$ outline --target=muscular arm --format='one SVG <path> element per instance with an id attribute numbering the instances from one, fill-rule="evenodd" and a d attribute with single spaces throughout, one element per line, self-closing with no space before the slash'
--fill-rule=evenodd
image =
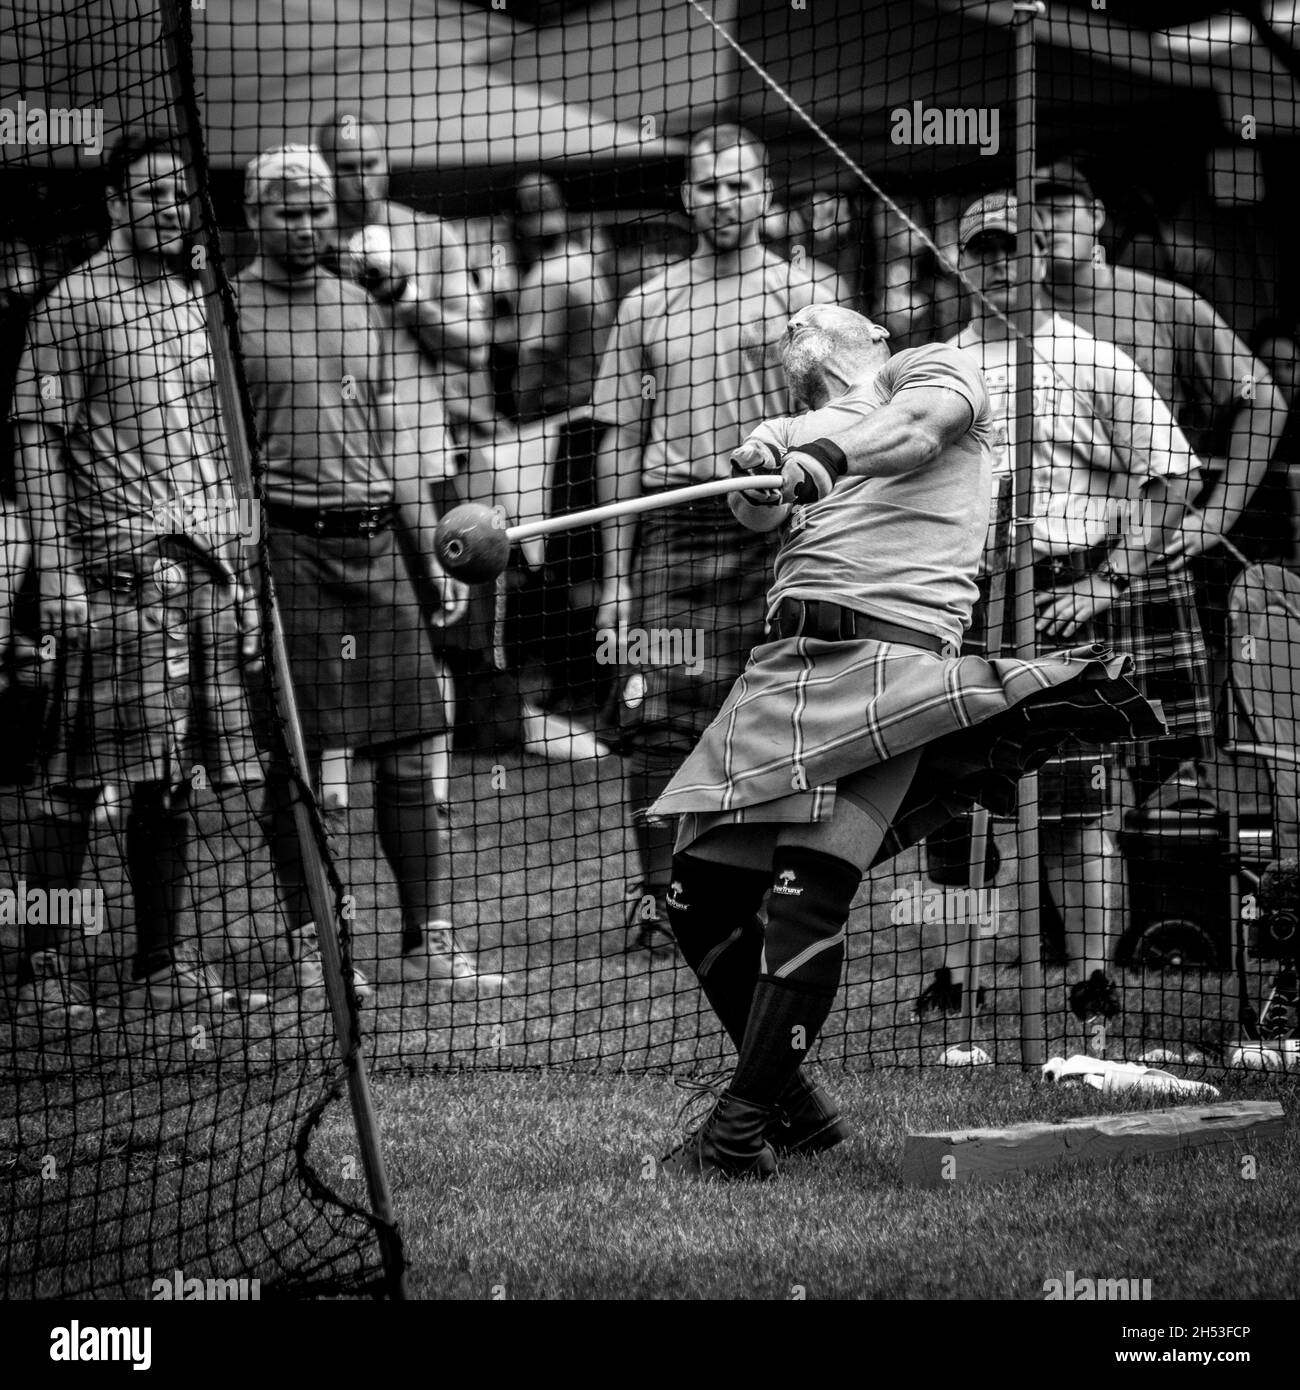
<path id="1" fill-rule="evenodd" d="M 641 471 L 642 431 L 635 427 L 613 425 L 607 430 L 597 455 L 595 477 L 598 504 L 604 505 L 637 497 L 642 493 Z M 630 579 L 637 524 L 635 517 L 619 517 L 602 523 L 603 553 L 602 578 L 606 586 L 625 583 Z"/>
<path id="2" fill-rule="evenodd" d="M 414 333 L 426 351 L 434 356 L 449 357 L 476 369 L 485 366 L 492 333 L 490 312 L 486 301 L 473 282 L 466 251 L 450 228 L 440 222 L 421 225 L 417 259 L 418 271 L 413 295 L 398 301 L 394 307 L 397 322 Z"/>
<path id="3" fill-rule="evenodd" d="M 545 361 L 562 353 L 568 340 L 570 320 L 574 311 L 592 302 L 592 287 L 590 282 L 576 277 L 571 283 L 545 278 L 538 284 L 527 288 L 520 295 L 518 318 L 518 350 L 520 363 Z"/>
<path id="4" fill-rule="evenodd" d="M 645 392 L 646 373 L 651 369 L 646 356 L 643 307 L 639 300 L 625 302 L 597 372 L 591 409 L 596 421 L 607 426 L 595 459 L 595 482 L 598 502 L 603 505 L 638 497 L 642 494 L 643 456 L 653 395 Z M 637 533 L 635 518 L 618 518 L 602 523 L 602 586 L 596 622 L 598 628 L 613 627 L 626 620 L 630 611 L 632 562 Z"/>
<path id="5" fill-rule="evenodd" d="M 54 629 L 77 629 L 87 621 L 85 590 L 67 545 L 68 486 L 66 472 L 61 461 L 62 437 L 57 429 L 40 422 L 23 419 L 16 422 L 15 456 L 17 501 L 30 529 L 33 563 L 37 573 L 41 624 Z"/>
<path id="6" fill-rule="evenodd" d="M 787 480 L 795 476 L 806 458 L 809 468 L 823 477 L 817 493 L 824 496 L 837 477 L 897 477 L 924 467 L 972 427 L 973 409 L 963 392 L 945 385 L 914 385 L 898 390 L 887 403 L 869 412 L 833 403 L 807 414 L 763 422 L 745 442 L 760 445 L 770 455 L 787 460 Z M 734 494 L 728 498 L 733 515 L 751 530 L 768 531 L 781 524 L 789 513 L 789 504 L 767 505 Z M 803 444 L 790 442 L 796 431 Z"/>
<path id="7" fill-rule="evenodd" d="M 1185 330 L 1177 336 L 1180 372 L 1191 382 L 1195 396 L 1209 404 L 1216 414 L 1232 412 L 1225 458 L 1206 459 L 1207 467 L 1219 476 L 1200 512 L 1189 512 L 1181 535 L 1176 537 L 1170 553 L 1190 555 L 1212 548 L 1240 517 L 1263 478 L 1286 423 L 1287 408 L 1262 365 L 1207 302 L 1185 290 L 1175 300 Z"/>
<path id="8" fill-rule="evenodd" d="M 1221 477 L 1205 508 L 1212 532 L 1224 535 L 1238 520 L 1264 476 L 1286 423 L 1287 409 L 1278 390 L 1270 383 L 1257 387 L 1254 400 L 1242 402 L 1233 419 L 1225 460 L 1210 460 L 1210 466 L 1222 469 Z"/>
<path id="9" fill-rule="evenodd" d="M 394 503 L 401 515 L 403 524 L 419 543 L 423 552 L 432 544 L 432 528 L 436 523 L 436 516 L 418 472 L 419 457 L 418 446 L 392 392 L 385 392 L 374 399 L 372 415 L 376 449 L 391 469 L 394 493 Z"/>
<path id="10" fill-rule="evenodd" d="M 1197 489 L 1197 460 L 1185 435 L 1151 381 L 1125 352 L 1100 340 L 1092 345 L 1097 356 L 1094 392 L 1088 406 L 1107 433 L 1114 456 L 1128 478 L 1128 501 L 1136 504 L 1136 516 L 1124 519 L 1140 523 L 1120 526 L 1120 540 L 1108 558 L 1117 573 L 1131 580 L 1143 578 L 1160 561 L 1187 514 L 1189 499 Z"/>
<path id="11" fill-rule="evenodd" d="M 376 396 L 372 417 L 377 446 L 391 463 L 394 491 L 394 504 L 398 509 L 401 525 L 413 539 L 425 573 L 431 581 L 438 609 L 429 617 L 435 627 L 444 627 L 459 621 L 464 615 L 468 591 L 463 583 L 445 574 L 433 548 L 437 514 L 428 485 L 419 473 L 420 458 L 414 430 L 406 424 L 399 405 L 390 391 Z"/>
<path id="12" fill-rule="evenodd" d="M 902 390 L 888 403 L 865 417 L 858 418 L 833 440 L 845 455 L 847 477 L 887 477 L 905 475 L 926 465 L 969 430 L 973 422 L 972 407 L 962 394 L 946 387 L 917 387 Z"/>
<path id="13" fill-rule="evenodd" d="M 65 568 L 68 562 L 66 543 L 67 525 L 65 520 L 68 502 L 67 476 L 60 460 L 62 438 L 53 427 L 32 420 L 19 420 L 15 422 L 16 444 L 16 487 L 19 506 L 30 530 L 36 568 L 43 572 L 58 571 Z"/>

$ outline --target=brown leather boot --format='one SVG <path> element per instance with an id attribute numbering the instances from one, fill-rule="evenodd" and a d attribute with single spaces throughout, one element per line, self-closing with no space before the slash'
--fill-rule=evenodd
<path id="1" fill-rule="evenodd" d="M 808 1155 L 826 1151 L 851 1137 L 851 1127 L 840 1115 L 833 1101 L 817 1083 L 798 1072 L 780 1098 L 765 1137 L 777 1156 L 800 1154 Z"/>
<path id="2" fill-rule="evenodd" d="M 764 1139 L 765 1131 L 774 1123 L 775 1113 L 772 1107 L 756 1105 L 724 1091 L 704 1123 L 661 1161 L 661 1171 L 672 1176 L 692 1181 L 721 1181 L 746 1178 L 767 1179 L 776 1175 L 776 1160 L 772 1148 Z"/>

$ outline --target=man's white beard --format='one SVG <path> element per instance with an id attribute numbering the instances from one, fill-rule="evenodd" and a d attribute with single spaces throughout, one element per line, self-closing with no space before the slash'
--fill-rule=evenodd
<path id="1" fill-rule="evenodd" d="M 793 393 L 798 400 L 814 408 L 830 398 L 831 390 L 825 374 L 825 365 L 830 345 L 823 335 L 806 332 L 783 353 L 783 360 L 788 382 Z"/>

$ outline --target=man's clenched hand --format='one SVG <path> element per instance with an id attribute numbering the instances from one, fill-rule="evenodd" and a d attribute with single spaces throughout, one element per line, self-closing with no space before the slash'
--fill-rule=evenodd
<path id="1" fill-rule="evenodd" d="M 742 495 L 755 506 L 777 506 L 783 501 L 784 481 L 782 459 L 772 446 L 751 436 L 730 455 L 732 477 L 757 477 L 770 474 L 773 482 L 772 490 L 748 490 Z"/>

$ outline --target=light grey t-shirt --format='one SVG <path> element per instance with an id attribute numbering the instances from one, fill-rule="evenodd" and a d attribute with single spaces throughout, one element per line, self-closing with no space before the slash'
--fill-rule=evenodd
<path id="1" fill-rule="evenodd" d="M 857 387 L 819 410 L 766 422 L 755 434 L 787 449 L 822 439 L 831 440 L 851 461 L 860 448 L 854 435 L 875 411 L 909 388 L 942 387 L 957 392 L 971 408 L 971 427 L 926 464 L 901 476 L 849 478 L 818 503 L 795 509 L 785 527 L 769 601 L 770 611 L 785 597 L 832 602 L 959 643 L 978 593 L 975 578 L 988 526 L 992 480 L 992 424 L 987 393 L 979 369 L 968 354 L 949 345 L 935 344 L 906 350 L 891 358 L 869 384 Z"/>
<path id="2" fill-rule="evenodd" d="M 726 477 L 728 456 L 738 441 L 772 412 L 788 408 L 788 393 L 779 355 L 780 340 L 790 317 L 811 303 L 833 301 L 831 289 L 815 284 L 808 270 L 784 261 L 765 249 L 744 272 L 721 272 L 714 254 L 704 249 L 652 276 L 623 300 L 593 388 L 592 413 L 597 420 L 642 432 L 642 486 L 646 492 Z"/>

